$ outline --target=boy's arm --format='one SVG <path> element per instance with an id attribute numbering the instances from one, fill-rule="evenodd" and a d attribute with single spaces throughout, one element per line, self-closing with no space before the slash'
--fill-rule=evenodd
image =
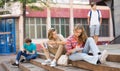
<path id="1" fill-rule="evenodd" d="M 64 44 L 62 45 L 66 44 L 65 37 L 64 39 L 63 35 L 59 34 L 58 37 L 59 37 L 61 41 L 56 41 L 56 44 Z"/>
<path id="2" fill-rule="evenodd" d="M 100 15 L 100 24 L 102 24 L 102 16 L 101 11 L 99 11 Z"/>
<path id="3" fill-rule="evenodd" d="M 25 45 L 24 43 L 23 47 L 20 48 L 20 49 L 23 53 L 25 50 Z"/>
<path id="4" fill-rule="evenodd" d="M 88 19 L 87 20 L 89 26 L 90 24 L 90 10 L 88 13 Z"/>

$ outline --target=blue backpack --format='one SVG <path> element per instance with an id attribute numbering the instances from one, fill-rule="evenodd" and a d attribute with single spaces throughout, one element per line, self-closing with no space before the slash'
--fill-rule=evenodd
<path id="1" fill-rule="evenodd" d="M 100 17 L 99 10 L 97 10 L 98 14 L 98 19 L 100 22 Z M 92 10 L 90 10 L 90 19 L 91 21 Z"/>

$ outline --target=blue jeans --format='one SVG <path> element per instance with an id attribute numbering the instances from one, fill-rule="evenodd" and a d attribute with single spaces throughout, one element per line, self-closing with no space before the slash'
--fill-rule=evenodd
<path id="1" fill-rule="evenodd" d="M 18 51 L 18 53 L 16 59 L 18 62 L 20 59 L 22 54 L 25 58 L 27 59 L 25 60 L 35 59 L 37 57 L 37 53 L 33 54 L 26 54 L 26 52 Z"/>
<path id="2" fill-rule="evenodd" d="M 69 56 L 69 59 L 73 61 L 82 60 L 84 60 L 90 63 L 95 64 L 96 64 L 99 58 L 99 55 L 98 54 L 100 51 L 97 46 L 93 38 L 89 37 L 86 42 L 84 47 L 81 53 L 74 53 Z M 92 51 L 93 55 L 94 56 L 88 55 L 88 54 L 90 50 Z"/>

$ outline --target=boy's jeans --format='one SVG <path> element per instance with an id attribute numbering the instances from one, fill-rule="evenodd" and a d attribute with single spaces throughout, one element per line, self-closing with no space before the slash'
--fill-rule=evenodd
<path id="1" fill-rule="evenodd" d="M 37 57 L 37 53 L 33 54 L 26 54 L 26 52 L 18 51 L 18 53 L 16 59 L 18 62 L 20 59 L 22 54 L 25 58 L 27 59 L 25 60 L 35 59 Z"/>

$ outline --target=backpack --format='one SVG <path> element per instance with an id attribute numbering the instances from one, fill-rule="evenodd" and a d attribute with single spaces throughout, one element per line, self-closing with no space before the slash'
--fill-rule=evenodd
<path id="1" fill-rule="evenodd" d="M 98 19 L 100 22 L 100 17 L 99 10 L 97 10 L 98 14 Z M 91 21 L 92 10 L 90 10 L 90 19 Z"/>

